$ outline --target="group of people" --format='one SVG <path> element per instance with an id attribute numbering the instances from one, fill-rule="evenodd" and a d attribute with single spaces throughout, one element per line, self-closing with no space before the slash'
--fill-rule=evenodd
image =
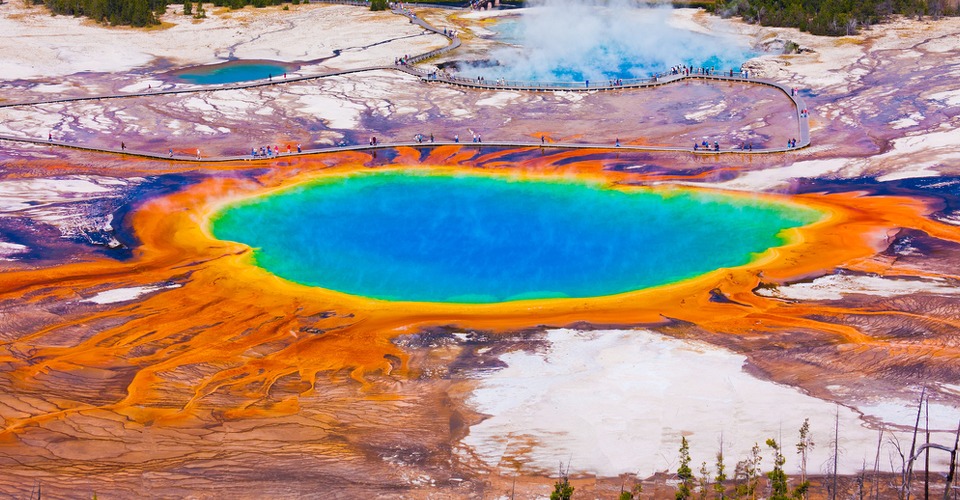
<path id="1" fill-rule="evenodd" d="M 274 145 L 272 149 L 270 146 L 261 146 L 258 151 L 256 147 L 251 147 L 251 155 L 253 158 L 279 156 L 280 154 L 280 149 L 278 145 Z M 292 153 L 292 148 L 290 144 L 287 144 L 286 151 L 287 155 Z M 302 146 L 299 142 L 296 146 L 297 153 L 302 153 Z M 198 151 L 198 157 L 199 155 L 199 149 Z"/>
<path id="2" fill-rule="evenodd" d="M 423 143 L 425 136 L 419 133 L 414 136 L 414 138 L 415 142 L 419 143 Z M 434 135 L 431 133 L 429 136 L 429 142 L 432 143 L 434 142 Z"/>
<path id="3" fill-rule="evenodd" d="M 710 151 L 711 149 L 709 142 L 705 140 L 701 141 L 703 142 L 697 143 L 695 141 L 693 149 L 695 151 L 699 151 L 701 150 L 706 151 Z M 712 150 L 716 152 L 720 152 L 720 146 L 718 141 L 715 141 Z"/>
<path id="4" fill-rule="evenodd" d="M 797 140 L 794 138 L 792 138 L 787 141 L 787 147 L 790 148 L 796 148 Z"/>
<path id="5" fill-rule="evenodd" d="M 716 73 L 715 68 L 701 67 L 693 68 L 695 67 L 684 65 L 677 65 L 672 67 L 671 66 L 670 74 L 675 75 L 680 75 L 689 76 L 690 74 L 701 75 L 711 75 Z M 733 76 L 733 71 L 731 68 L 730 72 L 730 76 Z"/>

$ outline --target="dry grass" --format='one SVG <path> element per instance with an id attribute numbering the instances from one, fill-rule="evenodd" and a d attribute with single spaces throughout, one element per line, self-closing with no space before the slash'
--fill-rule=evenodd
<path id="1" fill-rule="evenodd" d="M 865 41 L 862 37 L 848 36 L 840 37 L 835 39 L 834 44 L 836 46 L 856 45 L 859 46 L 864 45 Z"/>

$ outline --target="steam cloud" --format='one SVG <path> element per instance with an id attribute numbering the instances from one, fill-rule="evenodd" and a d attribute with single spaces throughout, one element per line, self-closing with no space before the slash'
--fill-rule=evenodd
<path id="1" fill-rule="evenodd" d="M 627 0 L 532 0 L 518 21 L 502 21 L 517 23 L 515 36 L 506 36 L 520 46 L 493 51 L 492 57 L 498 61 L 499 66 L 463 68 L 460 74 L 471 77 L 482 76 L 488 80 L 501 77 L 511 81 L 578 81 L 591 80 L 598 82 L 619 78 L 646 78 L 657 72 L 663 72 L 678 64 L 709 67 L 719 70 L 737 68 L 752 55 L 748 47 L 729 37 L 707 35 L 670 26 L 668 22 L 672 9 L 668 6 L 640 6 Z"/>

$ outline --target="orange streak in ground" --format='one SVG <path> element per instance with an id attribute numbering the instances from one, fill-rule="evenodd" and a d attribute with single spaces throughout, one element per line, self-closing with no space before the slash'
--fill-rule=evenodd
<path id="1" fill-rule="evenodd" d="M 674 319 L 696 324 L 705 329 L 737 335 L 802 328 L 817 331 L 841 341 L 863 344 L 877 342 L 852 327 L 809 320 L 817 308 L 757 296 L 752 290 L 761 282 L 784 282 L 815 276 L 847 263 L 864 262 L 882 248 L 887 234 L 899 227 L 918 229 L 938 238 L 960 242 L 960 229 L 928 220 L 928 206 L 921 200 L 857 194 L 782 196 L 749 194 L 753 198 L 812 206 L 830 215 L 816 224 L 791 230 L 791 243 L 768 251 L 750 265 L 716 271 L 676 284 L 606 297 L 536 300 L 480 305 L 386 302 L 303 286 L 279 278 L 253 265 L 249 247 L 213 239 L 206 229 L 208 218 L 226 203 L 318 177 L 368 170 L 369 154 L 348 153 L 295 162 L 289 168 L 278 168 L 256 180 L 210 179 L 176 194 L 148 201 L 132 214 L 132 225 L 142 243 L 131 262 L 100 261 L 68 264 L 52 268 L 0 274 L 0 300 L 19 299 L 38 305 L 88 296 L 99 290 L 176 281 L 183 286 L 157 292 L 131 303 L 89 308 L 2 345 L 0 357 L 15 385 L 26 390 L 43 385 L 46 376 L 95 369 L 110 371 L 133 369 L 132 378 L 112 392 L 97 395 L 108 402 L 92 405 L 64 396 L 59 409 L 9 418 L 0 439 L 29 426 L 96 406 L 141 422 L 183 420 L 195 412 L 217 409 L 228 419 L 296 413 L 298 395 L 273 391 L 278 382 L 298 387 L 300 397 L 312 393 L 318 378 L 346 372 L 376 398 L 364 375 L 376 372 L 407 374 L 412 370 L 404 353 L 390 341 L 395 337 L 433 326 L 506 331 L 542 325 L 566 325 L 578 322 L 601 324 L 655 324 Z M 590 160 L 557 166 L 556 161 L 575 159 L 588 153 L 572 151 L 510 164 L 511 149 L 475 159 L 476 149 L 445 146 L 432 150 L 429 162 L 447 165 L 433 170 L 468 169 L 473 173 L 510 168 L 508 174 L 526 178 L 578 178 L 613 183 L 661 182 L 665 177 L 605 171 L 602 161 Z M 69 329 L 100 324 L 106 325 L 65 345 L 46 340 Z M 394 164 L 425 171 L 416 148 L 401 148 Z M 719 290 L 734 303 L 711 302 L 710 290 Z"/>

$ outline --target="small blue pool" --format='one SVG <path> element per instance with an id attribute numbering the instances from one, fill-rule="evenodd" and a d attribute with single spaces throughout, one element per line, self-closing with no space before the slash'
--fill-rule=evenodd
<path id="1" fill-rule="evenodd" d="M 257 80 L 264 80 L 270 78 L 283 78 L 285 73 L 295 70 L 296 67 L 285 63 L 265 61 L 231 61 L 225 63 L 193 67 L 178 71 L 176 75 L 176 79 L 195 84 L 219 84 L 243 82 Z"/>

